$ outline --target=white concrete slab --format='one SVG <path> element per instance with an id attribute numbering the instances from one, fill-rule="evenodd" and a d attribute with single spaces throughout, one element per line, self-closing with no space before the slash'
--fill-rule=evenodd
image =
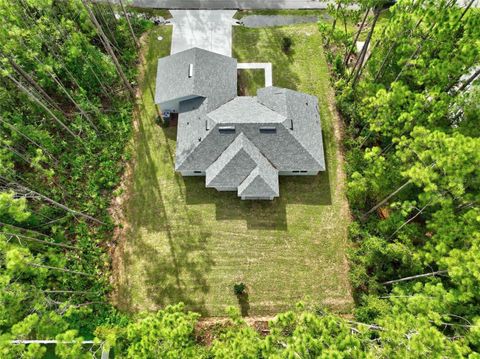
<path id="1" fill-rule="evenodd" d="M 218 53 L 230 57 L 232 56 L 232 25 L 237 22 L 233 17 L 237 11 L 234 10 L 171 10 L 173 27 L 171 54 L 173 54 L 195 47 Z"/>
<path id="2" fill-rule="evenodd" d="M 265 87 L 268 87 L 273 85 L 272 74 L 272 64 L 270 63 L 237 63 L 237 69 L 264 69 L 265 73 Z"/>

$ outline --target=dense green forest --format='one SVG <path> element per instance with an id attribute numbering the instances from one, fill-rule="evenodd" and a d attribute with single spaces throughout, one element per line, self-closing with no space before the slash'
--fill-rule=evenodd
<path id="1" fill-rule="evenodd" d="M 277 315 L 265 333 L 253 329 L 232 309 L 229 320 L 212 328 L 208 342 L 197 326 L 199 314 L 184 311 L 182 303 L 157 312 L 131 316 L 119 312 L 108 303 L 112 222 L 108 210 L 128 157 L 127 144 L 132 134 L 132 114 L 135 109 L 135 81 L 139 65 L 139 38 L 152 24 L 147 21 L 124 15 L 123 6 L 91 3 L 85 0 L 0 0 L 0 143 L 0 357 L 5 358 L 41 358 L 48 350 L 41 344 L 16 344 L 14 340 L 56 339 L 55 354 L 60 358 L 99 357 L 99 347 L 111 348 L 116 357 L 143 358 L 411 358 L 458 357 L 480 358 L 480 177 L 480 89 L 478 85 L 480 45 L 480 12 L 470 7 L 473 1 L 461 9 L 451 0 L 403 0 L 388 8 L 383 1 L 364 0 L 359 10 L 346 10 L 351 1 L 339 0 L 330 7 L 332 23 L 320 23 L 335 88 L 338 108 L 345 124 L 344 145 L 348 178 L 348 198 L 355 219 L 350 229 L 352 244 L 350 256 L 351 280 L 357 303 L 353 318 L 342 318 L 319 308 L 307 308 L 299 304 L 296 310 Z M 366 41 L 362 51 L 356 51 L 356 40 Z M 99 345 L 82 345 L 82 340 L 92 340 Z"/>

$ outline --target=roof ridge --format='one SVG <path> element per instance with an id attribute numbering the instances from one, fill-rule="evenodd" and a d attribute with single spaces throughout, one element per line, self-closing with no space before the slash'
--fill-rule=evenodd
<path id="1" fill-rule="evenodd" d="M 291 134 L 297 141 L 306 151 L 310 155 L 314 162 L 321 166 L 325 170 L 326 168 L 325 163 L 321 163 L 315 156 L 311 151 L 311 146 L 306 146 L 296 137 L 294 129 Z M 285 100 L 287 110 L 288 114 L 286 115 L 287 119 L 294 120 L 292 115 L 290 118 L 291 113 L 292 112 L 288 110 L 291 108 L 287 102 L 292 101 L 292 97 L 286 95 L 287 91 L 291 92 L 292 96 L 298 94 L 299 92 L 289 89 L 285 89 Z M 316 106 L 318 106 L 318 101 L 315 96 L 309 95 L 311 94 L 301 93 L 303 96 L 307 96 L 314 99 L 316 102 Z M 322 146 L 323 147 L 323 140 L 321 126 L 321 120 L 319 124 L 320 128 L 320 134 L 321 138 Z M 288 130 L 289 130 L 285 121 L 281 124 Z M 324 155 L 323 158 L 325 161 Z M 307 101 L 310 102 L 310 100 Z"/>
<path id="2" fill-rule="evenodd" d="M 242 149 L 249 156 L 252 160 L 252 161 L 256 163 L 255 159 L 253 159 L 249 152 L 244 149 L 243 140 L 244 136 L 243 132 L 236 136 L 235 138 L 225 149 L 210 165 L 206 170 L 206 185 L 207 185 L 217 178 L 225 167 L 227 165 L 235 158 Z M 222 167 L 217 170 L 215 175 L 209 179 L 209 170 L 213 170 L 213 166 L 215 166 L 217 162 L 222 156 L 228 156 L 226 161 Z M 239 148 L 233 148 L 236 144 Z"/>
<path id="3" fill-rule="evenodd" d="M 261 179 L 263 182 L 273 193 L 276 197 L 279 194 L 271 185 L 266 179 L 262 172 L 263 171 L 260 171 L 258 164 L 242 182 L 237 188 L 237 192 L 240 197 L 257 178 Z"/>

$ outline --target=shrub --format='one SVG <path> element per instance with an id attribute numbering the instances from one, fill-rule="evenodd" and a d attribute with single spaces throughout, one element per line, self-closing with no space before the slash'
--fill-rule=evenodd
<path id="1" fill-rule="evenodd" d="M 246 289 L 246 285 L 242 282 L 234 284 L 234 291 L 235 295 L 241 295 L 245 293 Z"/>
<path id="2" fill-rule="evenodd" d="M 336 74 L 336 75 L 340 77 L 344 75 L 345 71 L 345 67 L 344 65 L 342 56 L 339 54 L 336 55 L 334 62 L 334 70 Z"/>
<path id="3" fill-rule="evenodd" d="M 282 39 L 282 51 L 286 54 L 290 53 L 293 42 L 291 38 L 287 36 L 284 36 Z"/>

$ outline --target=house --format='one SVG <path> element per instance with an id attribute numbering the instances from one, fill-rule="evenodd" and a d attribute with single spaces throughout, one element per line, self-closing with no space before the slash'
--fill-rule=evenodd
<path id="1" fill-rule="evenodd" d="M 241 199 L 272 199 L 279 196 L 279 175 L 315 175 L 325 170 L 325 162 L 317 97 L 295 91 L 271 86 L 260 89 L 255 97 L 237 96 L 237 63 L 236 59 L 197 48 L 192 48 L 160 59 L 157 72 L 155 102 L 163 110 L 168 110 L 178 113 L 178 123 L 175 170 L 185 176 L 206 176 L 206 186 L 222 191 L 236 191 Z"/>

